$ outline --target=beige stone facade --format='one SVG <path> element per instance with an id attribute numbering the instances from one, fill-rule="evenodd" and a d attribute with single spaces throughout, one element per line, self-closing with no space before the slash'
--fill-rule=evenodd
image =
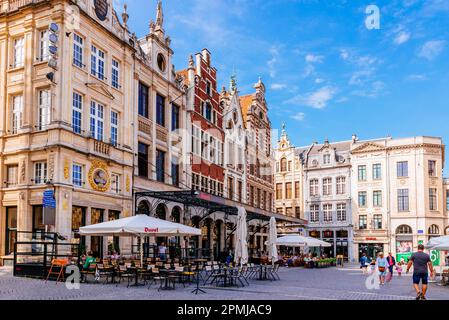
<path id="1" fill-rule="evenodd" d="M 353 214 L 354 226 L 355 257 L 362 252 L 366 252 L 371 256 L 380 251 L 391 252 L 399 258 L 406 257 L 411 252 L 415 251 L 419 243 L 426 243 L 432 237 L 444 235 L 448 220 L 443 187 L 444 145 L 441 138 L 425 137 L 411 137 L 413 138 L 395 139 L 390 138 L 367 141 L 353 140 L 351 148 Z"/>

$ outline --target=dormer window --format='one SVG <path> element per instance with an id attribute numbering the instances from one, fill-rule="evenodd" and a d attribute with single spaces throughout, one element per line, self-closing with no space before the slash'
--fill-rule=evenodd
<path id="1" fill-rule="evenodd" d="M 157 63 L 158 67 L 161 72 L 165 72 L 166 66 L 166 62 L 164 57 L 162 53 L 159 53 L 157 57 Z"/>
<path id="2" fill-rule="evenodd" d="M 326 164 L 330 164 L 330 154 L 326 154 L 324 155 L 323 156 L 323 164 L 328 165 Z"/>

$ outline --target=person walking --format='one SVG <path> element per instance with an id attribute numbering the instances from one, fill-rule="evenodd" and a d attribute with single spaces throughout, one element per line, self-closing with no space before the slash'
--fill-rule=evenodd
<path id="1" fill-rule="evenodd" d="M 420 244 L 418 247 L 418 252 L 415 252 L 411 257 L 408 263 L 406 273 L 408 273 L 413 264 L 413 285 L 416 292 L 417 293 L 416 300 L 426 300 L 426 296 L 428 284 L 428 271 L 429 269 L 432 277 L 436 274 L 435 273 L 432 263 L 428 254 L 423 252 L 424 250 L 424 245 Z M 422 283 L 422 288 L 419 287 L 421 281 Z"/>
<path id="2" fill-rule="evenodd" d="M 363 253 L 362 254 L 362 255 L 360 259 L 360 267 L 362 270 L 363 274 L 367 274 L 367 266 L 369 265 L 368 263 L 368 259 L 365 252 Z"/>
<path id="3" fill-rule="evenodd" d="M 379 276 L 380 284 L 380 285 L 384 285 L 385 283 L 386 275 L 387 271 L 388 263 L 387 259 L 384 257 L 384 253 L 382 252 L 380 252 L 376 261 L 377 268 Z"/>
<path id="4" fill-rule="evenodd" d="M 390 252 L 387 257 L 388 267 L 387 283 L 388 281 L 389 283 L 392 279 L 395 265 L 396 265 L 396 261 L 394 257 L 391 252 Z"/>

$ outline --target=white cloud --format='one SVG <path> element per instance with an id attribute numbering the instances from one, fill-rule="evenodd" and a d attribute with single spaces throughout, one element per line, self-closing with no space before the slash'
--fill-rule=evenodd
<path id="1" fill-rule="evenodd" d="M 367 86 L 362 89 L 353 91 L 352 94 L 363 97 L 371 98 L 375 98 L 384 93 L 385 83 L 381 81 L 375 81 L 370 85 L 372 86 Z"/>
<path id="2" fill-rule="evenodd" d="M 272 78 L 276 77 L 277 71 L 275 67 L 275 63 L 276 64 L 278 60 L 279 52 L 278 48 L 277 48 L 273 46 L 273 47 L 270 48 L 271 59 L 267 62 L 267 65 L 269 70 L 269 74 L 271 78 Z"/>
<path id="3" fill-rule="evenodd" d="M 340 56 L 342 60 L 348 60 L 349 58 L 349 53 L 346 49 L 342 49 L 340 52 Z"/>
<path id="4" fill-rule="evenodd" d="M 419 53 L 418 52 L 418 56 L 426 59 L 430 61 L 437 57 L 443 50 L 446 44 L 446 41 L 442 40 L 430 40 L 432 41 L 427 41 L 422 47 Z"/>
<path id="5" fill-rule="evenodd" d="M 305 118 L 305 113 L 301 112 L 297 113 L 296 114 L 291 116 L 291 118 L 297 121 L 303 121 Z"/>
<path id="6" fill-rule="evenodd" d="M 403 31 L 402 31 L 395 37 L 394 42 L 395 44 L 400 45 L 406 42 L 410 39 L 411 35 L 409 32 Z"/>
<path id="7" fill-rule="evenodd" d="M 322 63 L 324 59 L 324 57 L 320 55 L 307 54 L 305 58 L 305 61 L 309 63 Z"/>
<path id="8" fill-rule="evenodd" d="M 274 90 L 281 90 L 286 88 L 288 86 L 285 84 L 275 83 L 271 85 L 271 89 Z"/>
<path id="9" fill-rule="evenodd" d="M 422 74 L 411 74 L 406 77 L 406 80 L 411 81 L 423 81 L 427 80 L 427 76 Z"/>
<path id="10" fill-rule="evenodd" d="M 325 80 L 321 78 L 316 78 L 315 81 L 316 84 L 320 84 L 324 82 Z"/>
<path id="11" fill-rule="evenodd" d="M 286 101 L 285 103 L 290 104 L 296 104 L 308 106 L 317 109 L 322 109 L 326 107 L 328 103 L 332 100 L 338 89 L 329 86 L 325 86 L 317 90 L 306 95 L 298 95 Z"/>

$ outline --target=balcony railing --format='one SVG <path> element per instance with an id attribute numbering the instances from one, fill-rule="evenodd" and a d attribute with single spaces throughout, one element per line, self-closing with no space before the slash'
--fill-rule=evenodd
<path id="1" fill-rule="evenodd" d="M 93 140 L 94 142 L 94 150 L 97 154 L 98 153 L 105 155 L 109 155 L 110 151 L 110 145 L 98 140 Z"/>
<path id="2" fill-rule="evenodd" d="M 0 0 L 0 13 L 7 12 L 12 12 L 17 10 L 28 5 L 35 4 L 48 1 L 49 0 Z"/>

